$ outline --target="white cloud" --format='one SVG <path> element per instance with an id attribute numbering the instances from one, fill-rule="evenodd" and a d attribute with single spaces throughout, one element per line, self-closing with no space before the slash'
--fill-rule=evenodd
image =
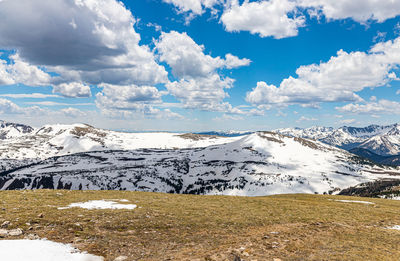
<path id="1" fill-rule="evenodd" d="M 57 112 L 52 112 L 37 106 L 25 107 L 21 107 L 18 105 L 6 99 L 0 98 L 0 114 L 7 115 L 13 115 L 34 116 L 39 116 L 47 114 L 52 114 Z"/>
<path id="2" fill-rule="evenodd" d="M 172 4 L 177 7 L 179 12 L 190 12 L 196 15 L 199 15 L 203 13 L 205 8 L 211 8 L 215 5 L 220 3 L 224 1 L 221 0 L 163 0 L 164 2 Z"/>
<path id="3" fill-rule="evenodd" d="M 353 104 L 348 104 L 342 107 L 336 107 L 337 110 L 341 112 L 351 113 L 358 114 L 394 114 L 399 115 L 400 113 L 400 103 L 395 101 L 391 101 L 383 99 L 381 99 L 381 100 L 373 102 L 369 102 L 364 104 L 359 104 L 351 103 Z"/>
<path id="4" fill-rule="evenodd" d="M 0 4 L 0 48 L 7 49 L 15 49 L 23 60 L 30 64 L 44 66 L 50 71 L 58 73 L 62 77 L 53 79 L 54 84 L 77 82 L 83 82 L 87 84 L 98 84 L 103 82 L 113 84 L 153 84 L 167 81 L 167 73 L 163 67 L 157 64 L 151 51 L 148 46 L 140 45 L 140 35 L 133 29 L 136 21 L 132 14 L 120 1 L 112 0 L 101 0 L 97 1 L 87 0 L 2 0 Z"/>
<path id="5" fill-rule="evenodd" d="M 45 101 L 38 101 L 36 102 L 25 102 L 25 104 L 37 105 L 46 106 L 92 106 L 95 104 L 93 103 L 67 103 L 63 102 Z"/>
<path id="6" fill-rule="evenodd" d="M 160 91 L 156 88 L 151 86 L 137 86 L 135 85 L 121 86 L 106 84 L 99 85 L 104 89 L 96 95 L 96 105 L 101 111 L 103 115 L 113 118 L 137 118 L 144 115 L 148 117 L 170 119 L 183 119 L 183 116 L 168 109 L 161 110 L 153 106 L 162 105 L 161 97 L 167 92 Z"/>
<path id="7" fill-rule="evenodd" d="M 299 28 L 306 25 L 306 19 L 304 13 L 306 12 L 312 16 L 322 17 L 323 15 L 328 21 L 333 20 L 352 19 L 357 22 L 361 23 L 365 23 L 369 21 L 383 22 L 386 20 L 400 15 L 400 6 L 398 2 L 393 0 L 313 0 L 268 0 L 252 1 L 246 0 L 240 5 L 238 0 L 228 0 L 220 20 L 224 25 L 227 31 L 231 32 L 244 31 L 248 31 L 253 34 L 257 34 L 263 37 L 273 37 L 278 39 L 287 37 L 296 36 Z"/>
<path id="8" fill-rule="evenodd" d="M 246 66 L 250 65 L 251 62 L 252 61 L 246 58 L 241 59 L 236 56 L 233 55 L 228 53 L 225 57 L 225 67 L 228 69 L 238 68 L 239 67 Z"/>
<path id="9" fill-rule="evenodd" d="M 70 117 L 82 117 L 87 115 L 86 113 L 80 110 L 75 108 L 70 107 L 68 108 L 62 109 L 60 110 L 65 116 Z"/>
<path id="10" fill-rule="evenodd" d="M 228 97 L 228 94 L 223 90 L 227 88 L 231 88 L 233 84 L 233 80 L 229 78 L 221 79 L 219 75 L 214 74 L 209 77 L 194 78 L 186 80 L 186 79 L 169 83 L 166 86 L 170 94 L 174 95 L 174 96 L 184 104 L 184 107 L 194 109 L 199 109 L 209 111 L 219 111 L 224 110 L 225 105 L 221 105 L 224 98 Z"/>
<path id="11" fill-rule="evenodd" d="M 30 64 L 22 60 L 18 54 L 14 54 L 9 56 L 10 62 L 8 63 L 4 60 L 0 60 L 0 85 L 8 85 L 20 83 L 31 86 L 38 86 L 49 85 L 51 76 L 47 73 L 38 67 Z"/>
<path id="12" fill-rule="evenodd" d="M 0 98 L 0 114 L 19 114 L 23 113 L 23 111 L 19 106 L 12 102 L 6 99 L 4 99 Z"/>
<path id="13" fill-rule="evenodd" d="M 397 90 L 396 93 L 398 95 L 400 95 L 400 90 Z"/>
<path id="14" fill-rule="evenodd" d="M 76 82 L 72 82 L 70 83 L 64 83 L 57 85 L 56 84 L 53 88 L 53 93 L 58 93 L 65 97 L 73 98 L 77 98 L 90 97 L 91 95 L 91 90 L 89 86 L 82 83 Z"/>
<path id="15" fill-rule="evenodd" d="M 374 36 L 373 41 L 374 42 L 381 42 L 385 40 L 387 35 L 387 33 L 386 32 L 382 32 L 378 31 L 376 36 Z"/>
<path id="16" fill-rule="evenodd" d="M 204 53 L 204 46 L 198 44 L 185 33 L 180 33 L 173 31 L 169 33 L 163 32 L 159 40 L 155 42 L 156 48 L 160 58 L 160 61 L 165 62 L 171 67 L 173 76 L 178 80 L 166 84 L 168 91 L 184 104 L 186 108 L 198 109 L 210 111 L 226 111 L 230 104 L 223 103 L 224 98 L 229 97 L 225 90 L 233 86 L 234 80 L 228 77 L 223 77 L 217 69 L 230 69 L 249 65 L 251 60 L 245 59 L 241 59 L 228 53 L 225 58 L 217 57 L 213 57 Z"/>
<path id="17" fill-rule="evenodd" d="M 270 105 L 281 106 L 285 106 L 293 104 L 300 104 L 303 106 L 318 106 L 319 103 L 326 102 L 363 101 L 356 93 L 368 87 L 372 88 L 384 85 L 393 80 L 397 80 L 397 76 L 393 71 L 400 63 L 400 38 L 383 43 L 379 43 L 372 47 L 370 52 L 366 53 L 362 52 L 354 52 L 348 53 L 341 50 L 327 62 L 321 62 L 319 65 L 315 64 L 299 67 L 296 72 L 297 78 L 290 77 L 282 81 L 279 87 L 262 82 L 258 82 L 257 87 L 247 94 L 246 100 L 252 104 L 266 106 Z"/>
<path id="18" fill-rule="evenodd" d="M 326 18 L 329 19 L 336 20 L 350 18 L 357 22 L 364 23 L 370 20 L 374 20 L 378 22 L 383 22 L 388 19 L 398 16 L 400 13 L 400 4 L 395 0 L 350 0 L 352 1 L 344 0 L 297 0 L 298 5 L 302 7 L 309 7 L 314 8 L 323 13 Z"/>
<path id="19" fill-rule="evenodd" d="M 232 121 L 235 121 L 244 120 L 244 118 L 242 116 L 236 115 L 223 114 L 221 117 L 216 117 L 212 120 L 214 121 L 218 121 L 216 122 L 230 120 Z"/>
<path id="20" fill-rule="evenodd" d="M 299 123 L 307 121 L 309 122 L 310 121 L 317 121 L 318 119 L 311 117 L 302 116 L 295 122 Z"/>
<path id="21" fill-rule="evenodd" d="M 42 99 L 51 98 L 59 98 L 62 96 L 52 94 L 34 93 L 30 94 L 1 94 L 0 97 L 5 97 L 17 99 L 24 98 Z"/>
<path id="22" fill-rule="evenodd" d="M 273 37 L 278 39 L 287 37 L 296 36 L 300 27 L 306 26 L 306 12 L 312 17 L 320 17 L 324 16 L 328 21 L 335 20 L 351 19 L 362 24 L 372 21 L 380 23 L 400 15 L 400 6 L 397 1 L 393 0 L 304 0 L 263 0 L 253 1 L 245 0 L 241 3 L 237 0 L 163 0 L 164 2 L 172 4 L 181 12 L 189 15 L 186 18 L 186 22 L 190 21 L 194 16 L 203 14 L 205 9 L 211 9 L 214 16 L 218 13 L 217 7 L 224 5 L 224 11 L 219 20 L 224 24 L 227 31 L 231 32 L 246 31 L 265 37 Z"/>
<path id="23" fill-rule="evenodd" d="M 247 31 L 251 32 L 253 34 L 258 34 L 262 37 L 267 37 L 272 36 L 278 39 L 298 35 L 298 28 L 305 25 L 305 17 L 295 13 L 296 8 L 296 4 L 294 1 L 286 0 L 280 0 L 258 1 L 254 2 L 244 1 L 241 6 L 238 0 L 233 0 L 221 16 L 221 21 L 224 25 L 226 30 L 230 32 Z"/>
<path id="24" fill-rule="evenodd" d="M 102 92 L 101 92 L 96 95 L 96 102 L 100 107 L 104 107 L 116 109 L 129 110 L 131 109 L 136 110 L 139 108 L 143 108 L 143 104 L 161 103 L 161 97 L 163 93 L 159 92 L 157 88 L 150 86 L 138 86 L 134 85 L 124 86 L 120 86 L 105 84 L 99 86 L 103 88 Z"/>
<path id="25" fill-rule="evenodd" d="M 213 57 L 204 53 L 205 46 L 199 45 L 189 36 L 185 33 L 181 33 L 174 31 L 167 33 L 163 32 L 158 41 L 156 41 L 156 48 L 160 56 L 160 61 L 165 62 L 172 68 L 172 72 L 174 76 L 179 78 L 188 77 L 192 78 L 199 77 L 205 77 L 215 72 L 216 69 L 226 68 L 230 69 L 249 65 L 251 61 L 245 58 L 241 59 L 231 54 L 226 54 L 225 59 L 218 57 Z"/>
<path id="26" fill-rule="evenodd" d="M 354 119 L 345 119 L 338 122 L 341 124 L 351 124 L 357 121 Z"/>

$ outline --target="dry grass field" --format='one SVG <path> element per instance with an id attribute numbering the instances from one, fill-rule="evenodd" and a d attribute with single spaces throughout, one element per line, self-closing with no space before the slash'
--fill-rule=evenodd
<path id="1" fill-rule="evenodd" d="M 21 228 L 25 233 L 20 236 L 6 236 L 2 239 L 13 239 L 36 235 L 40 237 L 59 242 L 70 243 L 81 250 L 113 260 L 119 256 L 127 256 L 129 260 L 299 260 L 400 260 L 400 231 L 387 228 L 396 225 L 400 225 L 400 201 L 377 199 L 321 195 L 283 195 L 263 197 L 238 197 L 182 195 L 116 191 L 58 191 L 38 190 L 36 191 L 10 191 L 0 192 L 0 224 L 9 220 L 8 229 Z M 80 208 L 58 209 L 72 203 L 102 199 L 127 199 L 130 203 L 139 206 L 133 210 L 89 210 Z M 376 203 L 367 204 L 339 202 L 338 200 L 360 200 Z"/>

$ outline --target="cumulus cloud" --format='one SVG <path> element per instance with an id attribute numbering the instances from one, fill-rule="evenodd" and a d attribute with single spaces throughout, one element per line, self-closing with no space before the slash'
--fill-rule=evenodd
<path id="1" fill-rule="evenodd" d="M 69 107 L 69 108 L 62 109 L 60 110 L 65 116 L 70 117 L 82 117 L 87 115 L 86 113 L 76 108 Z"/>
<path id="2" fill-rule="evenodd" d="M 188 77 L 192 78 L 199 77 L 204 77 L 214 73 L 216 69 L 225 68 L 230 69 L 249 65 L 251 61 L 245 58 L 241 59 L 231 54 L 226 54 L 225 59 L 218 57 L 213 57 L 204 53 L 205 46 L 199 45 L 189 36 L 185 33 L 181 33 L 174 31 L 167 33 L 163 32 L 158 41 L 156 41 L 156 48 L 160 56 L 160 61 L 165 62 L 172 68 L 172 72 L 174 76 L 179 78 Z"/>
<path id="3" fill-rule="evenodd" d="M 400 38 L 395 40 L 377 44 L 371 48 L 370 52 L 354 52 L 348 53 L 341 50 L 327 62 L 299 67 L 296 72 L 297 78 L 290 77 L 282 81 L 279 87 L 262 82 L 258 82 L 256 87 L 251 92 L 247 93 L 246 100 L 252 104 L 264 106 L 273 105 L 285 106 L 293 104 L 300 104 L 304 106 L 315 106 L 322 102 L 328 102 L 363 101 L 356 93 L 368 87 L 372 88 L 385 85 L 391 81 L 397 80 L 397 76 L 393 70 L 400 64 Z"/>
<path id="4" fill-rule="evenodd" d="M 227 31 L 231 32 L 244 31 L 248 31 L 253 34 L 257 34 L 263 37 L 273 37 L 278 39 L 287 37 L 296 36 L 300 27 L 306 26 L 305 12 L 314 16 L 324 16 L 328 21 L 333 20 L 351 19 L 360 23 L 365 23 L 369 21 L 375 21 L 380 23 L 386 20 L 400 15 L 400 6 L 396 1 L 390 0 L 334 0 L 272 0 L 252 1 L 246 0 L 241 4 L 236 0 L 227 0 L 224 11 L 220 19 Z"/>
<path id="5" fill-rule="evenodd" d="M 168 91 L 184 104 L 186 108 L 198 109 L 210 111 L 225 111 L 228 106 L 223 101 L 228 95 L 225 91 L 233 86 L 234 80 L 228 77 L 223 77 L 218 70 L 223 69 L 230 69 L 249 65 L 251 60 L 245 59 L 241 59 L 231 54 L 227 54 L 224 58 L 212 56 L 204 53 L 205 46 L 197 44 L 194 40 L 185 33 L 179 33 L 174 30 L 169 33 L 163 32 L 159 40 L 155 42 L 156 48 L 159 55 L 160 61 L 165 62 L 171 67 L 173 76 L 178 80 L 166 84 Z"/>
<path id="6" fill-rule="evenodd" d="M 351 113 L 358 114 L 394 114 L 399 115 L 400 113 L 400 103 L 395 101 L 385 100 L 387 99 L 380 99 L 382 100 L 371 102 L 363 103 L 354 103 L 348 104 L 342 107 L 336 107 L 337 110 L 341 112 Z"/>
<path id="7" fill-rule="evenodd" d="M 161 97 L 167 92 L 163 92 L 152 86 L 137 86 L 135 85 L 121 86 L 106 84 L 99 85 L 104 89 L 96 95 L 96 105 L 101 111 L 103 115 L 113 118 L 129 118 L 140 117 L 140 115 L 145 115 L 149 117 L 169 119 L 183 119 L 183 116 L 168 109 L 161 110 L 153 107 L 162 103 Z"/>
<path id="8" fill-rule="evenodd" d="M 258 1 L 254 2 L 244 1 L 241 6 L 238 0 L 233 0 L 221 16 L 221 21 L 224 25 L 226 30 L 230 32 L 246 31 L 265 37 L 272 36 L 278 39 L 298 35 L 298 28 L 305 25 L 305 19 L 303 15 L 299 15 L 295 12 L 296 8 L 296 4 L 294 1 L 286 0 L 280 0 Z"/>
<path id="9" fill-rule="evenodd" d="M 224 2 L 221 0 L 163 0 L 164 2 L 172 4 L 177 7 L 178 11 L 181 12 L 190 12 L 196 15 L 199 15 L 203 13 L 205 8 L 211 8 L 215 5 Z"/>
<path id="10" fill-rule="evenodd" d="M 0 85 L 8 85 L 20 83 L 31 86 L 38 86 L 49 85 L 51 77 L 48 73 L 41 69 L 37 66 L 32 65 L 21 59 L 20 54 L 9 55 L 10 62 L 5 61 L 0 59 Z"/>
<path id="11" fill-rule="evenodd" d="M 114 108 L 129 109 L 132 105 L 132 108 L 137 108 L 137 104 L 148 104 L 161 102 L 161 98 L 162 94 L 157 88 L 150 86 L 138 86 L 134 85 L 124 86 L 119 86 L 106 84 L 99 86 L 103 88 L 102 92 L 101 92 L 96 95 L 97 101 L 103 107 L 105 106 Z"/>
<path id="12" fill-rule="evenodd" d="M 12 102 L 6 99 L 0 98 L 0 114 L 19 114 L 23 113 L 23 110 L 19 106 Z"/>
<path id="13" fill-rule="evenodd" d="M 53 93 L 58 93 L 65 97 L 73 98 L 77 98 L 90 97 L 91 95 L 91 90 L 89 86 L 82 83 L 76 82 L 72 82 L 70 83 L 64 83 L 57 85 L 56 84 L 53 88 Z"/>
<path id="14" fill-rule="evenodd" d="M 219 75 L 215 74 L 209 77 L 205 77 L 188 79 L 183 79 L 169 83 L 165 86 L 168 88 L 169 93 L 173 95 L 184 104 L 184 107 L 194 109 L 198 108 L 199 109 L 209 111 L 219 111 L 224 110 L 225 106 L 221 103 L 224 98 L 228 97 L 228 94 L 223 90 L 227 88 L 231 88 L 233 84 L 233 80 L 229 78 L 221 79 Z"/>
<path id="15" fill-rule="evenodd" d="M 56 84 L 74 82 L 84 82 L 88 84 L 108 83 L 113 84 L 153 84 L 167 81 L 167 73 L 163 67 L 157 64 L 149 47 L 139 44 L 140 36 L 134 29 L 135 19 L 132 14 L 121 2 L 114 0 L 101 0 L 97 1 L 85 0 L 2 0 L 0 4 L 0 48 L 9 49 L 15 49 L 23 60 L 35 66 L 45 66 L 48 70 L 58 73 L 61 79 L 54 79 Z"/>
<path id="16" fill-rule="evenodd" d="M 389 0 L 354 0 L 350 1 L 346 0 L 298 0 L 298 5 L 302 7 L 311 8 L 317 9 L 318 11 L 322 12 L 327 19 L 336 19 L 334 20 L 350 18 L 358 22 L 364 23 L 370 20 L 374 20 L 378 22 L 383 22 L 388 19 L 398 16 L 400 13 L 400 6 L 397 1 Z"/>

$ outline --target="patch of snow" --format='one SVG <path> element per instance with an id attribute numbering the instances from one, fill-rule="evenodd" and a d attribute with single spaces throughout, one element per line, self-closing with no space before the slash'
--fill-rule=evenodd
<path id="1" fill-rule="evenodd" d="M 396 225 L 394 226 L 386 228 L 389 229 L 400 230 L 400 225 Z"/>
<path id="2" fill-rule="evenodd" d="M 365 201 L 349 200 L 335 200 L 333 201 L 348 203 L 353 203 L 368 204 L 374 204 L 376 203 Z"/>
<path id="3" fill-rule="evenodd" d="M 61 207 L 57 209 L 66 209 L 71 208 L 78 207 L 86 209 L 135 209 L 137 206 L 133 204 L 120 204 L 114 201 L 106 200 L 91 200 L 93 201 L 83 202 L 73 203 L 71 204 L 67 207 Z M 125 201 L 120 200 L 120 202 L 127 202 L 127 200 Z"/>
<path id="4" fill-rule="evenodd" d="M 81 252 L 68 244 L 64 244 L 50 241 L 46 240 L 0 240 L 0 246 L 1 260 L 14 261 L 22 261 L 26 260 L 33 261 L 55 261 L 53 260 L 62 261 L 102 261 L 105 259 L 102 257 L 93 255 L 85 252 Z"/>

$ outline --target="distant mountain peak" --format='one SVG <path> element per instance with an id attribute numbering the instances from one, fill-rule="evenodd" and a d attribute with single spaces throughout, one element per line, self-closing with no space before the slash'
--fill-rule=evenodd
<path id="1" fill-rule="evenodd" d="M 395 124 L 383 126 L 373 124 L 366 127 L 358 127 L 344 126 L 339 128 L 323 127 L 314 126 L 314 127 L 300 129 L 298 128 L 289 128 L 276 130 L 277 132 L 291 136 L 299 137 L 318 140 L 331 145 L 346 149 L 351 149 L 359 147 L 369 150 L 380 155 L 395 155 L 400 154 L 400 125 L 396 122 Z"/>

